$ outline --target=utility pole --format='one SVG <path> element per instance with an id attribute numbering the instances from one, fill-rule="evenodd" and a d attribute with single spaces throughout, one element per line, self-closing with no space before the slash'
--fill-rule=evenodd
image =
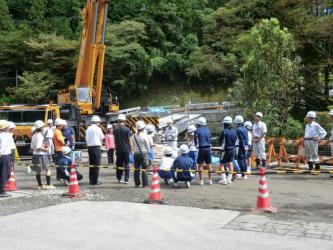
<path id="1" fill-rule="evenodd" d="M 15 73 L 15 77 L 16 89 L 18 86 L 18 72 L 17 67 L 15 71 L 16 75 Z"/>
<path id="2" fill-rule="evenodd" d="M 187 109 L 187 117 L 188 115 L 187 126 L 191 125 L 190 124 L 190 112 L 191 98 L 189 98 L 187 106 L 188 106 Z"/>

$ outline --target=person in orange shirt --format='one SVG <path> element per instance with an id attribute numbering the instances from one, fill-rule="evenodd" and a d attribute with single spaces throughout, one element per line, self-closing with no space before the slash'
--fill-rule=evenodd
<path id="1" fill-rule="evenodd" d="M 65 141 L 62 132 L 63 127 L 64 129 L 64 123 L 61 118 L 57 118 L 55 121 L 55 124 L 56 128 L 54 132 L 53 142 L 55 147 L 55 156 L 54 161 L 57 165 L 58 160 L 62 155 L 62 150 L 65 145 Z M 60 170 L 58 166 L 57 168 L 56 175 L 56 179 L 59 180 L 60 180 Z"/>

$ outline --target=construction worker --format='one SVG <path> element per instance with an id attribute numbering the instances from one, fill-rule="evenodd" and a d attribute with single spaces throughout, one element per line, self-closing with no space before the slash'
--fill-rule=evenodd
<path id="1" fill-rule="evenodd" d="M 181 155 L 181 156 L 177 157 L 175 160 L 171 169 L 172 176 L 174 181 L 174 186 L 179 188 L 178 181 L 184 181 L 185 183 L 186 188 L 190 188 L 190 182 L 192 181 L 195 174 L 190 170 L 194 170 L 193 165 L 194 167 L 193 161 L 188 155 L 189 149 L 187 145 L 184 144 L 180 146 L 179 151 Z"/>
<path id="2" fill-rule="evenodd" d="M 35 130 L 32 137 L 31 142 L 31 148 L 33 152 L 32 159 L 32 165 L 31 169 L 35 171 L 36 173 L 36 179 L 38 184 L 37 189 L 55 189 L 56 187 L 52 185 L 51 184 L 51 175 L 50 164 L 48 156 L 48 147 L 49 145 L 43 134 L 43 129 L 45 125 L 43 121 L 39 120 L 38 119 L 35 123 Z M 41 172 L 43 171 L 47 172 L 46 173 L 46 180 L 47 184 L 46 186 L 42 185 L 41 176 Z"/>
<path id="3" fill-rule="evenodd" d="M 49 142 L 49 147 L 48 155 L 50 160 L 52 159 L 55 152 L 54 144 L 53 141 L 54 133 L 55 129 L 53 125 L 53 120 L 48 118 L 47 125 L 44 129 L 43 134 L 44 132 L 44 136 Z"/>
<path id="4" fill-rule="evenodd" d="M 107 152 L 108 160 L 108 164 L 114 164 L 114 157 L 115 145 L 115 141 L 113 133 L 113 126 L 110 124 L 108 124 L 107 127 L 107 132 L 105 136 L 105 145 Z"/>
<path id="5" fill-rule="evenodd" d="M 62 131 L 64 138 L 66 146 L 70 147 L 72 151 L 74 150 L 75 146 L 75 136 L 73 130 L 69 127 L 67 122 L 66 120 L 62 120 L 63 124 L 63 127 Z"/>
<path id="6" fill-rule="evenodd" d="M 8 133 L 10 134 L 9 141 L 11 152 L 11 166 L 15 167 L 14 166 L 15 158 L 16 145 L 13 137 L 14 128 L 15 130 L 16 126 L 14 122 L 8 121 Z"/>
<path id="7" fill-rule="evenodd" d="M 135 135 L 133 135 L 132 139 L 132 143 L 134 147 L 134 178 L 135 186 L 138 187 L 147 187 L 148 185 L 148 176 L 146 171 L 149 164 L 149 156 L 150 144 L 148 136 L 144 131 L 146 126 L 144 122 L 140 120 L 138 121 L 137 121 L 135 126 L 137 131 Z M 140 180 L 140 174 L 141 176 L 142 183 Z"/>
<path id="8" fill-rule="evenodd" d="M 58 118 L 55 121 L 55 125 L 56 127 L 54 131 L 53 142 L 55 148 L 54 159 L 53 159 L 56 164 L 59 157 L 61 157 L 62 153 L 62 150 L 65 145 L 65 140 L 63 135 L 62 132 L 63 127 L 64 127 L 62 119 Z M 56 171 L 56 179 L 59 180 L 60 180 L 60 170 L 57 166 Z"/>
<path id="9" fill-rule="evenodd" d="M 5 188 L 8 178 L 10 172 L 10 168 L 11 154 L 10 144 L 8 143 L 10 135 L 7 131 L 8 126 L 8 122 L 5 120 L 0 120 L 0 172 L 0 198 L 10 197 L 11 195 L 7 193 L 6 194 Z"/>
<path id="10" fill-rule="evenodd" d="M 98 181 L 99 173 L 99 167 L 101 163 L 101 148 L 105 137 L 103 133 L 101 128 L 99 127 L 101 121 L 99 116 L 95 115 L 93 115 L 91 120 L 92 124 L 86 129 L 86 133 L 85 138 L 87 145 L 88 149 L 89 161 L 90 166 L 89 169 L 89 179 L 90 185 L 98 185 L 102 184 L 102 183 Z"/>
<path id="11" fill-rule="evenodd" d="M 194 138 L 196 145 L 198 149 L 198 157 L 197 161 L 199 170 L 199 173 L 200 185 L 204 185 L 202 172 L 203 170 L 203 165 L 205 164 L 207 165 L 208 173 L 208 179 L 209 177 L 207 184 L 210 185 L 212 184 L 211 173 L 211 164 L 212 160 L 211 153 L 211 135 L 210 131 L 206 126 L 206 120 L 203 116 L 198 119 L 198 127 L 194 134 Z"/>
<path id="12" fill-rule="evenodd" d="M 252 132 L 252 123 L 250 121 L 246 121 L 245 123 L 244 121 L 244 126 L 248 131 L 248 148 L 246 156 L 247 166 L 247 172 L 251 172 L 252 158 L 251 160 L 252 154 L 252 139 L 253 141 Z"/>
<path id="13" fill-rule="evenodd" d="M 130 170 L 129 165 L 129 161 L 130 153 L 133 152 L 133 146 L 131 138 L 132 134 L 132 131 L 125 125 L 126 117 L 125 115 L 121 114 L 119 114 L 118 119 L 118 126 L 114 128 L 114 131 L 113 131 L 115 139 L 116 159 L 116 177 L 119 183 L 121 183 L 124 170 L 125 170 L 125 174 L 124 183 L 127 184 L 129 183 Z"/>
<path id="14" fill-rule="evenodd" d="M 265 142 L 265 136 L 267 132 L 267 127 L 265 123 L 261 121 L 264 115 L 260 112 L 256 112 L 255 115 L 255 122 L 252 129 L 253 137 L 253 145 L 254 155 L 256 159 L 256 166 L 259 167 L 261 163 L 262 167 L 266 168 L 266 163 Z"/>
<path id="15" fill-rule="evenodd" d="M 172 180 L 172 175 L 170 171 L 174 161 L 174 159 L 172 156 L 173 152 L 173 148 L 169 146 L 166 146 L 164 150 L 164 155 L 161 160 L 159 167 L 158 173 L 160 177 L 160 178 L 164 179 L 164 181 L 166 185 L 170 185 L 170 184 Z"/>
<path id="16" fill-rule="evenodd" d="M 196 126 L 192 124 L 188 126 L 188 130 L 187 130 L 189 141 L 190 139 L 189 145 L 188 143 L 189 151 L 188 156 L 193 160 L 194 164 L 194 168 L 196 168 L 197 156 L 198 155 L 196 146 L 194 138 L 194 134 L 196 130 Z"/>
<path id="17" fill-rule="evenodd" d="M 237 130 L 238 146 L 237 161 L 239 165 L 240 170 L 242 173 L 242 177 L 243 179 L 247 179 L 247 175 L 243 172 L 247 172 L 246 155 L 247 155 L 248 147 L 248 131 L 244 126 L 244 120 L 242 116 L 241 115 L 237 115 L 234 119 L 234 123 L 235 123 L 237 127 L 236 132 Z"/>
<path id="18" fill-rule="evenodd" d="M 175 153 L 177 150 L 178 133 L 178 129 L 174 126 L 173 125 L 173 121 L 170 117 L 167 121 L 167 126 L 164 133 L 164 137 L 167 144 L 167 146 L 169 146 L 173 148 Z"/>
<path id="19" fill-rule="evenodd" d="M 324 139 L 327 134 L 325 130 L 316 122 L 315 123 L 316 113 L 313 111 L 309 111 L 306 116 L 307 123 L 305 128 L 304 143 L 305 151 L 305 155 L 307 159 L 309 170 L 313 170 L 313 165 L 315 165 L 315 170 L 320 170 L 320 166 L 318 152 L 318 144 L 319 140 Z"/>
<path id="20" fill-rule="evenodd" d="M 221 170 L 225 170 L 224 171 L 221 175 L 221 179 L 218 183 L 223 185 L 230 184 L 232 183 L 232 179 L 233 175 L 232 172 L 234 171 L 233 160 L 234 162 L 236 144 L 237 138 L 237 134 L 236 130 L 232 127 L 232 119 L 230 116 L 226 116 L 225 118 L 224 116 L 223 122 L 224 128 L 221 133 L 219 142 L 220 142 L 222 152 L 221 155 L 220 166 Z M 229 172 L 228 176 L 225 175 L 228 170 Z"/>

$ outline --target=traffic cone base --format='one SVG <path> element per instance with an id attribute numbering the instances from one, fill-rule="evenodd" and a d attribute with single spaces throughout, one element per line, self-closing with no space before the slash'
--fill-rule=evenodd
<path id="1" fill-rule="evenodd" d="M 10 175 L 5 187 L 5 191 L 15 191 L 17 190 L 15 178 L 13 167 L 12 165 Z"/>
<path id="2" fill-rule="evenodd" d="M 64 193 L 63 196 L 67 198 L 79 198 L 81 197 L 79 188 L 78 181 L 76 173 L 76 169 L 75 169 L 74 165 L 71 165 L 70 178 L 69 191 L 68 193 Z"/>
<path id="3" fill-rule="evenodd" d="M 160 186 L 159 181 L 159 177 L 157 172 L 158 170 L 157 165 L 154 165 L 153 173 L 152 182 L 150 187 L 151 189 L 148 199 L 146 199 L 142 202 L 144 203 L 149 204 L 169 204 L 162 199 L 161 200 Z"/>
<path id="4" fill-rule="evenodd" d="M 267 183 L 265 175 L 265 168 L 261 167 L 260 170 L 260 175 L 259 186 L 258 190 L 257 203 L 256 208 L 251 209 L 251 211 L 256 212 L 264 212 L 277 213 L 277 209 L 271 206 L 270 200 L 269 193 L 267 189 Z"/>

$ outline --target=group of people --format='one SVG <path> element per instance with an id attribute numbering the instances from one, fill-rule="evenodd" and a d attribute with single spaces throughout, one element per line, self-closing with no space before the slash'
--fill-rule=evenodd
<path id="1" fill-rule="evenodd" d="M 101 184 L 98 180 L 102 154 L 102 146 L 105 145 L 109 164 L 116 163 L 116 177 L 119 183 L 129 184 L 130 172 L 130 158 L 134 163 L 134 183 L 136 187 L 147 187 L 149 183 L 147 173 L 149 167 L 154 159 L 154 142 L 155 126 L 145 124 L 142 120 L 135 122 L 136 132 L 134 133 L 125 125 L 126 115 L 120 114 L 116 125 L 107 124 L 107 133 L 105 135 L 100 126 L 101 120 L 99 116 L 92 116 L 91 125 L 87 128 L 85 137 L 88 149 L 89 161 L 89 182 L 92 186 Z M 184 182 L 186 187 L 190 188 L 191 182 L 198 172 L 199 184 L 204 186 L 203 175 L 205 165 L 208 171 L 207 185 L 213 184 L 212 177 L 212 151 L 211 134 L 204 117 L 199 117 L 197 124 L 188 125 L 187 133 L 188 143 L 177 147 L 178 137 L 178 131 L 171 119 L 167 120 L 166 130 L 161 134 L 165 141 L 164 155 L 159 164 L 159 174 L 167 186 L 173 182 L 177 188 L 180 182 Z M 266 167 L 265 138 L 267 131 L 267 125 L 262 121 L 263 115 L 260 111 L 254 115 L 254 123 L 244 120 L 242 116 L 238 115 L 233 119 L 229 115 L 223 118 L 223 128 L 219 140 L 221 154 L 219 171 L 223 172 L 218 183 L 223 185 L 231 184 L 234 178 L 247 179 L 246 173 L 250 171 L 252 152 L 258 167 Z M 57 166 L 57 179 L 69 179 L 69 166 L 73 163 L 70 155 L 75 146 L 75 140 L 74 133 L 64 120 L 58 118 L 54 122 L 50 118 L 45 125 L 41 120 L 36 121 L 32 130 L 31 148 L 32 152 L 32 168 L 36 173 L 37 189 L 52 189 L 56 188 L 51 183 L 51 175 L 50 164 L 52 160 Z M 15 153 L 16 146 L 13 137 L 13 131 L 16 127 L 14 123 L 6 120 L 0 120 L 0 197 L 9 197 L 5 190 L 6 183 L 9 177 L 10 169 L 14 167 Z M 307 123 L 305 128 L 304 143 L 304 155 L 307 161 L 309 170 L 320 170 L 318 151 L 318 142 L 328 134 L 316 121 L 316 113 L 310 110 L 306 116 Z M 41 174 L 45 170 L 46 180 L 46 186 L 42 183 Z M 330 119 L 333 123 L 333 109 L 329 114 Z M 330 140 L 333 141 L 333 128 Z M 240 176 L 234 173 L 241 172 Z M 333 154 L 333 145 L 331 149 Z"/>

